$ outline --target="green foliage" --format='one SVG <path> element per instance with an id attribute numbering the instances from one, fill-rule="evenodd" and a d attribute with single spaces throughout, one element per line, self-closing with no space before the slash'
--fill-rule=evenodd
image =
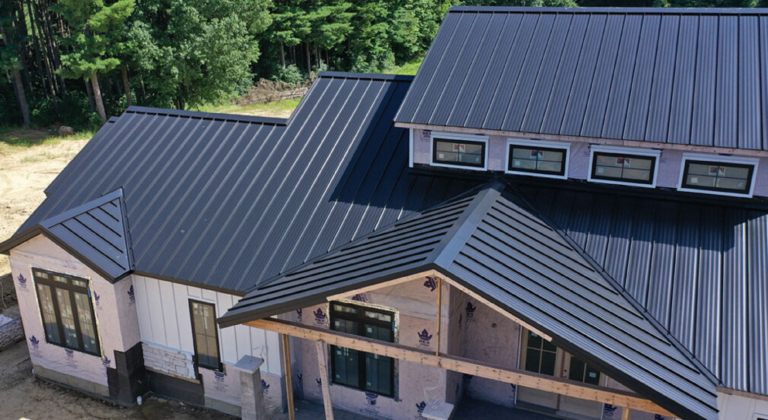
<path id="1" fill-rule="evenodd" d="M 251 64 L 259 58 L 259 51 L 255 36 L 265 29 L 270 22 L 266 11 L 269 4 L 266 0 L 190 0 L 149 0 L 140 2 L 132 22 L 128 36 L 132 49 L 132 60 L 143 75 L 143 80 L 150 95 L 145 100 L 150 106 L 174 106 L 181 109 L 235 95 L 252 84 Z"/>
<path id="2" fill-rule="evenodd" d="M 304 74 L 300 71 L 296 65 L 291 64 L 283 68 L 281 67 L 277 69 L 275 73 L 270 79 L 274 81 L 287 83 L 294 84 L 298 84 L 302 83 L 305 79 Z"/>
<path id="3" fill-rule="evenodd" d="M 120 60 L 111 55 L 108 50 L 113 39 L 111 32 L 119 29 L 132 13 L 135 6 L 135 0 L 119 0 L 109 5 L 102 0 L 60 0 L 54 10 L 58 11 L 67 22 L 71 31 L 70 36 L 62 39 L 64 45 L 70 47 L 68 52 L 60 56 L 64 67 L 59 72 L 66 77 L 75 79 L 84 77 L 89 78 L 95 73 L 106 73 L 120 65 Z"/>
<path id="4" fill-rule="evenodd" d="M 98 114 L 90 111 L 89 102 L 87 97 L 84 92 L 76 91 L 71 93 L 61 100 L 55 100 L 48 98 L 44 98 L 34 104 L 31 113 L 31 118 L 33 126 L 40 127 L 50 127 L 55 125 L 64 124 L 72 127 L 77 131 L 98 129 L 102 123 Z"/>

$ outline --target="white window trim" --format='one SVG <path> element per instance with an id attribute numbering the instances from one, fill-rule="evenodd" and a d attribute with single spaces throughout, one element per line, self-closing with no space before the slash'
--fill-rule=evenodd
<path id="1" fill-rule="evenodd" d="M 570 143 L 550 142 L 509 138 L 508 137 L 506 145 L 504 167 L 505 174 L 521 175 L 557 179 L 568 179 L 570 155 Z M 510 153 L 509 155 L 510 145 L 517 145 L 525 147 L 536 147 L 560 149 L 565 151 L 564 174 L 562 175 L 555 175 L 543 173 L 509 170 Z"/>
<path id="2" fill-rule="evenodd" d="M 690 192 L 694 193 L 716 195 L 734 197 L 741 197 L 750 198 L 753 196 L 759 165 L 759 159 L 753 158 L 725 156 L 718 155 L 696 154 L 684 153 L 681 162 L 680 171 L 678 179 L 677 190 L 683 192 Z M 730 163 L 752 165 L 754 166 L 750 183 L 750 189 L 748 193 L 740 193 L 726 192 L 689 188 L 683 187 L 683 177 L 685 172 L 685 168 L 687 160 L 693 160 L 706 161 L 716 163 Z"/>
<path id="3" fill-rule="evenodd" d="M 484 136 L 460 134 L 436 132 L 432 131 L 429 142 L 430 147 L 429 151 L 430 161 L 430 166 L 443 167 L 466 170 L 483 171 L 487 171 L 488 166 L 489 136 Z M 447 164 L 434 161 L 434 144 L 436 136 L 438 138 L 449 140 L 459 140 L 479 142 L 484 143 L 484 167 L 477 167 Z"/>
<path id="4" fill-rule="evenodd" d="M 596 146 L 594 145 L 590 147 L 590 158 L 588 172 L 588 180 L 589 182 L 613 185 L 620 185 L 645 188 L 655 188 L 656 186 L 660 163 L 661 150 L 634 148 L 603 146 Z M 594 166 L 595 152 L 610 153 L 623 153 L 629 155 L 646 156 L 655 158 L 654 170 L 652 183 L 648 184 L 627 182 L 623 182 L 618 180 L 614 180 L 592 179 L 592 169 Z"/>
<path id="5" fill-rule="evenodd" d="M 409 168 L 413 168 L 414 160 L 414 129 L 410 128 L 412 129 L 409 129 Z"/>

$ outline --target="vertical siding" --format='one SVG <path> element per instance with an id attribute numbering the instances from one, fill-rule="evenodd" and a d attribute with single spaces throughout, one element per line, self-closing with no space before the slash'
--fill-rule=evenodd
<path id="1" fill-rule="evenodd" d="M 239 300 L 237 296 L 141 276 L 133 276 L 133 281 L 140 332 L 142 341 L 154 345 L 190 354 L 194 353 L 194 349 L 189 301 L 190 299 L 208 302 L 216 305 L 217 316 L 221 316 Z M 266 372 L 278 375 L 282 375 L 282 366 L 280 362 L 279 339 L 276 333 L 240 325 L 234 327 L 219 329 L 220 356 L 223 363 L 236 364 L 245 354 L 263 358 L 265 362 L 262 368 Z"/>

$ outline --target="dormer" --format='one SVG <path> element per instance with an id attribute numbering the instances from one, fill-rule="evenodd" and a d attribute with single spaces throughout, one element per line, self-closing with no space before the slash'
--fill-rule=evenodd
<path id="1" fill-rule="evenodd" d="M 538 177 L 635 188 L 673 190 L 681 194 L 768 198 L 768 121 L 763 110 L 768 100 L 768 61 L 759 59 L 765 55 L 768 33 L 759 29 L 760 17 L 768 18 L 768 11 L 759 9 L 567 9 L 496 7 L 451 7 L 395 119 L 397 126 L 410 129 L 410 160 L 412 168 L 472 176 L 484 173 L 518 177 Z"/>

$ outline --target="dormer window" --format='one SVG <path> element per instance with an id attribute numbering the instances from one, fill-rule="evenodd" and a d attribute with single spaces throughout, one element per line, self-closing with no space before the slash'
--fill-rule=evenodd
<path id="1" fill-rule="evenodd" d="M 507 165 L 506 172 L 512 174 L 518 174 L 563 179 L 567 178 L 567 168 L 569 145 L 561 143 L 508 139 L 507 150 Z"/>
<path id="2" fill-rule="evenodd" d="M 476 170 L 486 170 L 487 161 L 488 137 L 450 134 L 433 133 L 431 147 L 432 165 L 445 167 Z"/>
<path id="3" fill-rule="evenodd" d="M 594 146 L 591 150 L 591 167 L 589 181 L 593 182 L 646 187 L 655 187 L 657 162 L 660 155 L 659 151 L 651 150 Z"/>
<path id="4" fill-rule="evenodd" d="M 701 155 L 684 155 L 679 191 L 685 191 L 724 195 L 749 197 L 752 195 L 754 180 L 758 163 L 757 159 L 738 158 Z"/>

